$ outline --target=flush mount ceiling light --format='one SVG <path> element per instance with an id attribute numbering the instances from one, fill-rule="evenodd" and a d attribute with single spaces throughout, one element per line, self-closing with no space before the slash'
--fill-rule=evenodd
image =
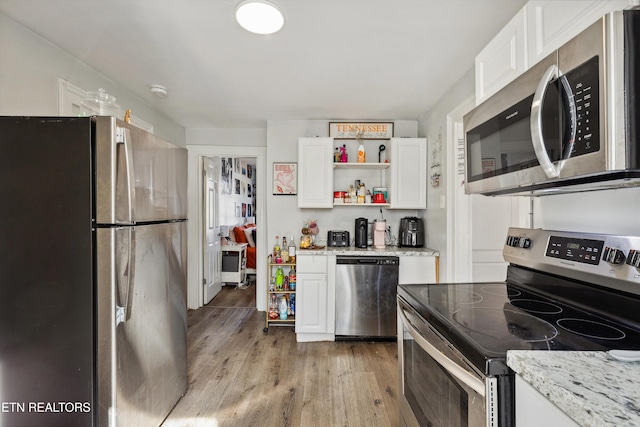
<path id="1" fill-rule="evenodd" d="M 155 84 L 150 86 L 150 91 L 155 95 L 161 98 L 163 98 L 167 96 L 168 95 L 168 91 L 166 87 L 159 85 L 155 85 Z"/>
<path id="2" fill-rule="evenodd" d="M 277 6 L 269 2 L 261 0 L 242 1 L 236 8 L 236 21 L 245 29 L 253 33 L 263 35 L 272 34 L 280 30 L 284 24 L 284 16 Z"/>

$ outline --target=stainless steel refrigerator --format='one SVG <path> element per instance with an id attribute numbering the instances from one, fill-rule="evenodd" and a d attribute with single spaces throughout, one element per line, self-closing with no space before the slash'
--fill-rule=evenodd
<path id="1" fill-rule="evenodd" d="M 39 426 L 159 426 L 187 388 L 186 333 L 186 269 L 187 151 L 112 117 L 0 117 L 0 427 Z"/>

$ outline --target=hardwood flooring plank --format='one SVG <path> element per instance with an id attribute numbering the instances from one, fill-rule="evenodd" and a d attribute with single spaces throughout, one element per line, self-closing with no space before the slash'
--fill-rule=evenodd
<path id="1" fill-rule="evenodd" d="M 297 343 L 292 327 L 270 327 L 268 333 L 262 333 L 265 312 L 259 312 L 253 307 L 229 307 L 230 299 L 216 301 L 209 305 L 188 313 L 188 364 L 189 386 L 187 392 L 164 422 L 163 427 L 233 427 L 258 426 L 262 427 L 335 426 L 398 426 L 397 390 L 398 386 L 397 349 L 395 343 L 337 342 Z M 227 289 L 237 297 L 244 297 L 245 290 Z"/>

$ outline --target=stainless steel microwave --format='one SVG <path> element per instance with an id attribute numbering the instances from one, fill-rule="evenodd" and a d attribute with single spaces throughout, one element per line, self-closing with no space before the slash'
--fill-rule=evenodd
<path id="1" fill-rule="evenodd" d="M 508 85 L 464 116 L 465 144 L 465 189 L 468 194 L 500 195 L 505 194 L 539 195 L 640 185 L 640 10 L 625 10 L 608 14 L 531 68 Z"/>

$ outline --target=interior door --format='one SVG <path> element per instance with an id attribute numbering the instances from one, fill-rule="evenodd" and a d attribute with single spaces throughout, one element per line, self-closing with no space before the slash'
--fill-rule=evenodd
<path id="1" fill-rule="evenodd" d="M 204 225 L 203 229 L 204 233 L 204 254 L 203 267 L 204 299 L 203 304 L 207 304 L 222 288 L 221 271 L 220 232 L 219 213 L 219 204 L 218 200 L 219 188 L 220 167 L 221 163 L 220 157 L 215 157 L 211 158 L 203 158 L 203 173 L 204 183 L 203 187 L 204 191 L 203 197 L 204 203 Z"/>

